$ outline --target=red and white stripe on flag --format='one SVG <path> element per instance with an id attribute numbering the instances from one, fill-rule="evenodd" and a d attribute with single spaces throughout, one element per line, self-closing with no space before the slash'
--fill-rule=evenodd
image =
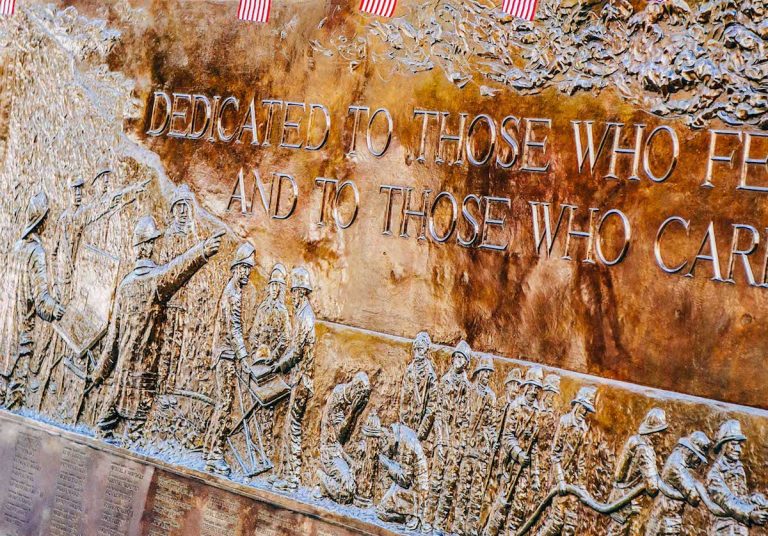
<path id="1" fill-rule="evenodd" d="M 534 20 L 537 8 L 538 0 L 503 0 L 503 6 L 502 8 L 504 12 L 510 15 L 530 21 Z"/>
<path id="2" fill-rule="evenodd" d="M 271 8 L 271 0 L 239 0 L 238 18 L 241 20 L 264 23 L 268 22 Z"/>
<path id="3" fill-rule="evenodd" d="M 359 8 L 362 12 L 385 17 L 392 17 L 397 5 L 397 0 L 361 0 L 360 6 Z"/>
<path id="4" fill-rule="evenodd" d="M 13 15 L 15 10 L 15 6 L 16 0 L 0 0 L 0 15 Z"/>

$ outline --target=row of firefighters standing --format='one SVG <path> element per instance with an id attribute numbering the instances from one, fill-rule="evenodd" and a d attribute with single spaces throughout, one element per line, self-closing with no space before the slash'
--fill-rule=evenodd
<path id="1" fill-rule="evenodd" d="M 425 532 L 488 536 L 517 534 L 550 490 L 558 492 L 537 532 L 538 536 L 578 535 L 580 499 L 566 489 L 571 485 L 587 491 L 588 471 L 597 469 L 588 465 L 587 451 L 590 447 L 588 415 L 595 412 L 597 389 L 589 386 L 580 388 L 571 402 L 571 410 L 559 417 L 560 377 L 554 374 L 544 375 L 542 368 L 534 365 L 524 373 L 514 367 L 505 378 L 505 396 L 500 406 L 488 382 L 495 368 L 490 358 L 480 357 L 470 379 L 466 373 L 473 353 L 463 340 L 453 351 L 451 368 L 439 381 L 427 352 L 431 343 L 428 335 L 422 331 L 413 342 L 413 359 L 406 370 L 400 392 L 400 421 L 415 432 L 422 444 L 433 443 L 428 485 L 422 478 L 424 500 L 420 508 L 411 510 L 408 524 L 412 529 L 420 524 Z M 644 531 L 645 536 L 684 535 L 683 516 L 686 506 L 704 503 L 714 515 L 707 534 L 722 536 L 746 536 L 750 527 L 768 523 L 768 505 L 762 493 L 749 493 L 744 467 L 740 459 L 744 437 L 739 420 L 726 420 L 718 430 L 714 444 L 701 430 L 679 439 L 659 474 L 655 446 L 668 428 L 666 413 L 662 408 L 651 408 L 635 433 L 626 441 L 618 459 L 609 501 L 616 501 L 634 487 L 643 485 L 646 494 L 654 498 Z M 639 498 L 610 514 L 609 536 L 627 536 L 639 533 L 642 516 Z M 704 485 L 697 481 L 694 470 L 707 463 L 710 449 L 717 455 Z M 479 519 L 486 506 L 487 518 Z M 388 518 L 382 508 L 380 518 Z"/>
<path id="2" fill-rule="evenodd" d="M 163 258 L 160 264 L 156 263 L 156 242 L 164 235 L 150 215 L 137 219 L 131 239 L 135 264 L 118 286 L 101 357 L 85 391 L 90 392 L 113 378 L 96 423 L 98 433 L 107 440 L 118 441 L 113 434 L 121 425 L 129 441 L 137 441 L 142 437 L 161 382 L 168 381 L 168 371 L 161 371 L 160 355 L 169 316 L 169 303 L 190 280 L 220 249 L 223 231 L 202 240 L 191 234 L 178 255 Z M 265 324 L 263 344 L 266 348 L 270 371 L 288 374 L 290 391 L 288 414 L 282 440 L 282 453 L 276 486 L 288 490 L 295 490 L 300 483 L 302 423 L 307 403 L 313 392 L 315 317 L 309 298 L 313 286 L 307 268 L 295 267 L 290 276 L 291 297 L 294 311 L 292 325 L 288 333 L 288 314 L 282 300 L 288 277 L 286 269 L 278 263 L 271 272 L 268 303 L 276 306 L 257 310 L 257 321 Z M 36 317 L 48 322 L 61 319 L 67 309 L 64 300 L 49 283 L 45 248 L 41 238 L 49 217 L 50 207 L 47 195 L 41 192 L 31 196 L 26 212 L 26 223 L 20 239 L 14 244 L 14 267 L 19 276 L 14 288 L 15 358 L 11 372 L 4 377 L 2 398 L 8 408 L 24 406 L 28 388 L 30 363 L 35 361 L 33 335 Z M 255 263 L 253 246 L 245 242 L 235 251 L 228 280 L 217 304 L 212 354 L 216 380 L 215 408 L 204 440 L 207 468 L 227 475 L 230 471 L 223 454 L 225 441 L 232 423 L 235 363 L 247 370 L 247 354 L 242 322 L 242 302 L 243 292 Z M 172 204 L 175 219 L 189 223 L 191 194 L 185 186 L 176 190 Z M 90 205 L 80 205 L 80 195 L 74 195 L 74 210 L 90 209 Z M 79 194 L 84 182 L 76 181 L 71 185 L 74 193 Z"/>
<path id="3" fill-rule="evenodd" d="M 109 440 L 120 424 L 125 423 L 128 439 L 135 440 L 141 436 L 154 400 L 158 379 L 156 354 L 147 347 L 159 339 L 163 306 L 220 249 L 221 235 L 215 235 L 202 241 L 164 265 L 158 265 L 152 260 L 155 242 L 162 234 L 150 215 L 139 219 L 132 239 L 137 258 L 135 266 L 119 285 L 102 358 L 93 378 L 93 387 L 98 387 L 114 373 L 115 380 L 104 404 L 97 425 L 102 436 Z M 204 440 L 204 453 L 208 470 L 227 475 L 230 469 L 224 457 L 224 449 L 231 427 L 237 373 L 239 366 L 247 373 L 247 356 L 242 317 L 243 293 L 255 263 L 253 246 L 245 242 L 236 250 L 230 266 L 230 276 L 219 298 L 214 328 L 212 357 L 216 381 L 215 407 Z M 270 350 L 281 350 L 280 354 L 272 356 L 270 367 L 273 372 L 289 373 L 290 400 L 282 442 L 281 465 L 277 473 L 281 478 L 274 485 L 290 491 L 298 487 L 301 464 L 302 423 L 307 403 L 313 392 L 315 317 L 309 299 L 312 287 L 309 273 L 304 267 L 296 267 L 291 274 L 291 296 L 294 309 L 293 328 L 288 341 L 280 341 Z M 282 264 L 272 270 L 269 286 L 286 286 L 287 273 Z"/>

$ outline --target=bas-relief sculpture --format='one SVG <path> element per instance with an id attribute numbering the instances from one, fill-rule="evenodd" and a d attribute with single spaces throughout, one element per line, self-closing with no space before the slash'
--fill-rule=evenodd
<path id="1" fill-rule="evenodd" d="M 768 75 L 763 59 L 768 41 L 768 26 L 765 21 L 768 7 L 763 0 L 736 3 L 729 0 L 649 2 L 640 10 L 635 3 L 624 0 L 613 2 L 542 2 L 538 8 L 536 25 L 504 14 L 493 5 L 480 2 L 447 2 L 414 6 L 407 16 L 369 22 L 360 34 L 336 33 L 328 43 L 312 42 L 319 53 L 338 56 L 355 68 L 369 58 L 392 69 L 416 73 L 439 68 L 449 81 L 462 88 L 472 81 L 482 95 L 494 95 L 508 87 L 522 94 L 536 94 L 551 86 L 568 95 L 615 87 L 623 98 L 662 116 L 682 116 L 693 128 L 701 128 L 716 117 L 731 125 L 755 125 L 766 128 L 768 107 L 763 89 Z"/>
<path id="2" fill-rule="evenodd" d="M 2 404 L 5 410 L 58 423 L 117 446 L 212 475 L 224 482 L 243 483 L 371 521 L 386 531 L 463 535 L 701 534 L 718 535 L 764 534 L 768 516 L 765 473 L 766 415 L 760 411 L 628 386 L 478 352 L 462 339 L 455 346 L 434 344 L 426 326 L 412 326 L 413 342 L 323 321 L 315 314 L 315 293 L 333 293 L 334 288 L 316 286 L 312 257 L 295 267 L 235 233 L 203 208 L 189 186 L 171 183 L 153 154 L 121 134 L 121 122 L 135 111 L 130 81 L 103 68 L 118 34 L 70 9 L 34 6 L 22 11 L 22 24 L 6 22 L 0 30 L 5 41 L 12 35 L 37 48 L 12 47 L 14 59 L 2 56 L 10 82 L 2 91 L 10 130 L 3 136 L 2 211 L 4 265 Z M 666 40 L 667 25 L 688 27 L 723 15 L 723 6 L 700 5 L 696 17 L 681 3 L 668 3 L 631 17 L 632 6 L 607 4 L 597 19 L 578 4 L 559 12 L 560 37 L 593 42 L 578 54 L 606 54 L 602 47 L 629 47 L 610 54 L 635 58 L 611 70 L 579 78 L 574 71 L 591 65 L 589 58 L 538 62 L 552 67 L 540 81 L 522 82 L 536 68 L 506 73 L 503 82 L 521 90 L 588 79 L 599 88 L 625 76 L 627 87 L 637 83 L 638 64 L 649 81 L 654 61 L 630 55 L 643 39 Z M 672 96 L 681 89 L 670 72 L 670 83 L 641 83 L 650 96 L 633 91 L 634 98 L 662 99 L 670 113 L 685 113 L 694 126 L 716 115 L 726 119 L 740 115 L 750 82 L 727 80 L 740 90 L 699 96 L 683 108 Z M 763 48 L 750 17 L 760 6 L 749 4 L 711 45 L 755 34 L 741 44 L 739 75 L 760 84 L 762 64 L 750 51 Z M 41 106 L 38 113 L 63 132 L 46 153 L 35 148 L 27 161 L 21 158 L 36 130 L 24 98 Z M 61 123 L 59 111 L 42 105 L 36 87 L 61 96 L 60 106 L 73 116 Z M 84 279 L 110 306 L 107 316 L 78 293 Z M 605 29 L 584 27 L 589 21 L 640 32 L 611 44 Z M 476 24 L 508 24 L 479 5 L 467 4 Z M 445 60 L 440 44 L 461 34 L 445 32 L 437 23 L 430 53 Z M 23 78 L 47 61 L 59 67 L 61 78 Z M 69 77 L 93 91 L 73 94 L 54 90 Z M 764 116 L 757 103 L 743 114 L 743 121 L 759 124 Z M 125 6 L 122 16 L 139 24 L 140 13 Z M 73 121 L 100 135 L 71 131 Z M 394 59 L 412 65 L 398 55 L 414 52 L 398 45 Z M 394 32 L 399 20 L 371 31 Z M 685 75 L 688 90 L 703 81 Z M 98 263 L 101 277 L 83 277 Z M 544 4 L 545 21 L 554 16 L 552 5 Z M 96 263 L 86 250 L 112 260 Z M 526 26 L 519 31 L 551 39 Z M 374 347 L 386 357 L 369 355 Z"/>

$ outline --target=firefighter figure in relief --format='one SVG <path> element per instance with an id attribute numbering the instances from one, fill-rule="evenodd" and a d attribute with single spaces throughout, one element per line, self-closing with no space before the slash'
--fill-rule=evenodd
<path id="1" fill-rule="evenodd" d="M 264 298 L 257 308 L 254 321 L 249 334 L 249 345 L 252 356 L 252 361 L 255 365 L 260 360 L 271 364 L 284 353 L 289 341 L 291 326 L 288 310 L 285 304 L 286 281 L 288 276 L 287 271 L 282 264 L 276 263 L 271 271 Z M 259 408 L 254 415 L 262 431 L 265 452 L 268 457 L 272 458 L 274 446 L 273 435 L 273 425 L 275 417 L 275 409 L 272 405 Z"/>
<path id="2" fill-rule="evenodd" d="M 745 470 L 741 460 L 742 447 L 747 438 L 742 432 L 739 420 L 731 419 L 722 424 L 716 436 L 714 451 L 717 457 L 708 473 L 706 482 L 707 490 L 713 501 L 724 510 L 727 516 L 712 519 L 708 536 L 748 536 L 750 527 L 765 525 L 768 521 L 768 502 L 763 494 L 749 492 Z"/>
<path id="3" fill-rule="evenodd" d="M 239 246 L 230 265 L 231 275 L 219 299 L 218 310 L 214 326 L 212 359 L 216 380 L 216 398 L 214 410 L 204 442 L 206 470 L 225 475 L 230 475 L 230 468 L 224 457 L 224 450 L 226 439 L 230 432 L 232 421 L 232 413 L 238 370 L 248 366 L 244 362 L 248 356 L 243 333 L 242 310 L 243 290 L 248 283 L 251 271 L 255 264 L 253 246 L 247 242 Z"/>
<path id="4" fill-rule="evenodd" d="M 469 421 L 465 436 L 462 439 L 462 457 L 459 474 L 458 496 L 455 502 L 453 532 L 462 535 L 477 535 L 479 521 L 483 500 L 483 487 L 489 467 L 489 462 L 496 437 L 496 395 L 488 384 L 495 369 L 493 361 L 490 357 L 484 356 L 479 361 L 472 374 L 473 384 L 468 398 L 469 410 Z"/>
<path id="5" fill-rule="evenodd" d="M 418 529 L 423 517 L 424 502 L 429 489 L 428 461 L 415 431 L 400 423 L 394 423 L 386 433 L 386 444 L 379 458 L 381 465 L 393 481 L 376 508 L 376 513 L 380 520 L 398 523 L 404 523 L 409 531 Z"/>
<path id="6" fill-rule="evenodd" d="M 433 427 L 435 415 L 435 406 L 437 394 L 437 376 L 434 369 L 434 365 L 429 357 L 429 350 L 432 343 L 427 332 L 423 331 L 417 334 L 412 346 L 412 361 L 408 364 L 401 383 L 400 398 L 400 422 L 417 432 L 420 441 L 424 441 L 428 438 Z"/>
<path id="7" fill-rule="evenodd" d="M 12 306 L 11 317 L 2 321 L 12 323 L 10 332 L 6 332 L 6 336 L 15 337 L 10 346 L 10 364 L 4 372 L 5 396 L 5 406 L 9 409 L 14 409 L 24 405 L 28 388 L 30 363 L 34 360 L 35 343 L 33 336 L 37 317 L 49 323 L 61 318 L 66 309 L 52 294 L 49 284 L 45 250 L 40 236 L 45 230 L 49 212 L 48 196 L 43 192 L 35 194 L 30 200 L 26 212 L 26 224 L 18 241 L 14 244 L 11 271 L 5 282 L 6 287 L 12 294 Z"/>
<path id="8" fill-rule="evenodd" d="M 426 516 L 433 516 L 432 523 L 426 523 L 425 531 L 433 527 L 438 530 L 445 530 L 451 510 L 458 483 L 460 458 L 462 453 L 461 440 L 469 421 L 469 416 L 467 400 L 471 387 L 466 371 L 471 358 L 471 347 L 462 339 L 453 351 L 451 368 L 441 377 L 436 404 L 435 431 L 436 438 L 431 467 L 431 479 L 426 511 Z"/>
<path id="9" fill-rule="evenodd" d="M 355 478 L 352 468 L 355 464 L 344 448 L 351 436 L 359 416 L 367 404 L 371 390 L 368 376 L 363 372 L 358 372 L 350 382 L 337 385 L 330 394 L 322 414 L 320 426 L 320 445 L 319 449 L 320 467 L 316 473 L 319 486 L 316 492 L 317 498 L 327 496 L 337 503 L 350 504 L 356 491 Z"/>
<path id="10" fill-rule="evenodd" d="M 668 425 L 665 411 L 660 408 L 652 408 L 647 414 L 640 426 L 637 434 L 631 436 L 626 442 L 618 459 L 611 499 L 616 499 L 641 482 L 645 485 L 646 492 L 652 497 L 657 495 L 659 490 L 659 474 L 656 453 L 653 442 L 656 437 L 667 429 Z M 608 536 L 629 536 L 636 533 L 637 518 L 640 512 L 640 505 L 637 499 L 619 511 L 611 514 L 612 522 L 608 531 Z"/>
<path id="11" fill-rule="evenodd" d="M 273 486 L 278 489 L 290 491 L 298 489 L 302 464 L 302 450 L 303 422 L 308 402 L 314 393 L 314 355 L 316 338 L 315 329 L 315 315 L 309 298 L 312 291 L 311 276 L 305 267 L 296 267 L 291 274 L 291 296 L 294 313 L 292 333 L 286 350 L 270 368 L 272 372 L 290 373 L 288 383 L 291 388 L 287 414 L 281 438 L 282 456 Z"/>
<path id="12" fill-rule="evenodd" d="M 568 484 L 585 488 L 586 480 L 586 470 L 584 442 L 589 429 L 588 414 L 595 412 L 597 388 L 589 386 L 580 388 L 571 403 L 572 407 L 571 411 L 562 416 L 558 424 L 550 451 L 551 464 L 551 483 L 556 485 L 561 496 L 557 497 L 544 524 L 538 532 L 538 536 L 575 536 L 578 525 L 578 498 L 565 494 L 565 485 Z"/>
<path id="13" fill-rule="evenodd" d="M 696 431 L 686 437 L 680 438 L 677 444 L 667 459 L 661 473 L 662 480 L 674 490 L 681 498 L 669 497 L 665 494 L 659 494 L 654 500 L 646 527 L 645 536 L 678 536 L 684 534 L 683 517 L 687 505 L 695 507 L 700 504 L 701 499 L 697 486 L 697 481 L 693 471 L 702 465 L 707 463 L 707 454 L 712 442 L 702 431 Z"/>
<path id="14" fill-rule="evenodd" d="M 115 378 L 102 409 L 97 425 L 100 434 L 107 439 L 113 439 L 116 428 L 122 423 L 127 423 L 126 435 L 131 443 L 140 439 L 157 392 L 158 360 L 156 348 L 165 306 L 178 290 L 218 252 L 224 232 L 220 231 L 163 265 L 158 265 L 152 260 L 156 241 L 162 234 L 151 215 L 139 218 L 133 233 L 133 244 L 136 260 L 133 270 L 127 274 L 118 287 L 102 356 L 94 376 L 91 388 L 99 386 L 114 373 Z"/>
<path id="15" fill-rule="evenodd" d="M 492 504 L 484 532 L 484 536 L 513 533 L 524 520 L 527 494 L 538 489 L 540 480 L 538 463 L 539 417 L 539 407 L 537 403 L 543 384 L 544 373 L 542 367 L 534 366 L 527 370 L 521 393 L 510 406 L 502 429 L 500 446 L 501 454 L 501 477 L 496 496 Z"/>

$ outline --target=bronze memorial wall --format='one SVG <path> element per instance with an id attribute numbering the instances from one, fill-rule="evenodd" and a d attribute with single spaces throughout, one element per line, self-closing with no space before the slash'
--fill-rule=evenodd
<path id="1" fill-rule="evenodd" d="M 238 22 L 236 0 L 160 0 L 28 2 L 0 21 L 0 278 L 0 535 L 272 535 L 433 534 L 482 535 L 767 535 L 768 378 L 768 94 L 768 0 L 541 0 L 534 23 L 508 17 L 490 0 L 402 0 L 392 19 L 363 15 L 355 2 L 275 0 L 268 25 Z"/>

